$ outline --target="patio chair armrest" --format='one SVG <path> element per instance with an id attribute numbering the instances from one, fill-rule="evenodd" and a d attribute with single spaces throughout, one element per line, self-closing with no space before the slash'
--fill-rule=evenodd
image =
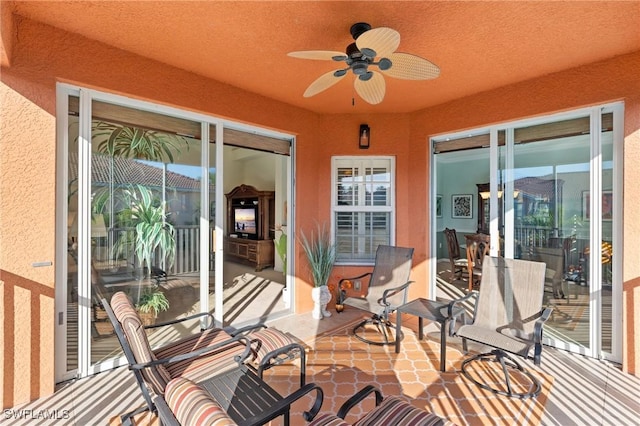
<path id="1" fill-rule="evenodd" d="M 374 392 L 375 396 L 375 407 L 379 406 L 383 402 L 383 397 L 381 391 L 373 385 L 367 385 L 347 400 L 340 408 L 337 413 L 337 417 L 338 417 L 344 420 L 348 413 L 351 409 L 362 401 L 369 395 Z"/>
<path id="2" fill-rule="evenodd" d="M 266 328 L 268 327 L 264 324 L 260 323 L 260 324 L 249 325 L 239 328 L 235 328 L 230 326 L 223 328 L 223 330 L 232 336 L 242 335 L 247 332 L 249 331 L 253 331 L 259 329 Z"/>
<path id="3" fill-rule="evenodd" d="M 390 305 L 385 301 L 389 297 L 399 293 L 405 290 L 408 286 L 414 282 L 415 281 L 407 281 L 406 283 L 400 286 L 384 290 L 382 298 L 383 303 L 388 306 Z"/>
<path id="4" fill-rule="evenodd" d="M 295 352 L 298 352 L 300 359 L 300 380 L 301 386 L 305 384 L 306 378 L 306 353 L 304 347 L 298 343 L 292 343 L 273 350 L 264 355 L 259 361 L 257 372 L 259 377 L 262 378 L 264 371 L 274 366 L 283 364 L 283 363 L 297 358 Z"/>
<path id="5" fill-rule="evenodd" d="M 212 328 L 215 323 L 215 320 L 212 314 L 207 312 L 203 312 L 201 313 L 197 313 L 186 317 L 168 321 L 156 323 L 151 325 L 144 326 L 145 329 L 150 329 L 168 326 L 180 323 L 189 320 L 206 316 L 210 319 L 209 325 L 206 329 Z"/>
<path id="6" fill-rule="evenodd" d="M 534 365 L 540 365 L 541 361 L 542 347 L 542 340 L 543 328 L 544 324 L 549 318 L 552 312 L 553 308 L 545 308 L 542 312 L 540 317 L 536 321 L 534 325 L 533 339 L 534 343 L 534 354 L 533 358 L 534 362 Z"/>
<path id="7" fill-rule="evenodd" d="M 449 336 L 455 336 L 455 326 L 457 322 L 458 316 L 461 316 L 463 320 L 463 326 L 466 321 L 466 314 L 462 303 L 472 298 L 477 299 L 479 293 L 476 291 L 471 291 L 461 298 L 455 299 L 448 303 L 447 310 L 447 316 L 450 320 L 449 327 Z M 454 315 L 454 308 L 458 307 L 462 309 L 461 313 Z"/>
<path id="8" fill-rule="evenodd" d="M 298 400 L 315 390 L 316 397 L 310 410 L 303 412 L 303 418 L 308 422 L 314 419 L 320 410 L 323 402 L 323 396 L 324 396 L 322 388 L 314 383 L 310 383 L 303 386 L 294 392 L 285 397 L 270 408 L 268 411 L 244 420 L 242 424 L 264 424 L 288 411 L 291 405 Z"/>
<path id="9" fill-rule="evenodd" d="M 348 281 L 352 280 L 359 279 L 372 275 L 372 272 L 368 272 L 358 276 L 352 277 L 348 277 L 340 279 L 338 283 L 339 288 L 343 289 L 342 288 L 342 284 L 344 281 Z"/>
<path id="10" fill-rule="evenodd" d="M 478 291 L 475 291 L 475 290 L 468 293 L 464 296 L 460 298 L 456 299 L 454 299 L 448 303 L 448 305 L 447 314 L 449 318 L 453 318 L 453 311 L 457 305 L 459 305 L 468 300 L 472 298 L 477 298 L 479 294 Z"/>
<path id="11" fill-rule="evenodd" d="M 540 317 L 536 321 L 534 327 L 534 341 L 536 344 L 542 342 L 543 327 L 545 322 L 550 318 L 553 308 L 547 307 L 542 312 Z"/>
<path id="12" fill-rule="evenodd" d="M 260 360 L 259 365 L 261 369 L 262 369 L 269 364 L 271 364 L 271 361 L 278 359 L 281 355 L 285 355 L 291 359 L 294 358 L 290 355 L 293 350 L 296 350 L 300 352 L 301 356 L 305 354 L 304 349 L 299 343 L 292 343 L 273 350 L 269 352 Z M 281 363 L 280 361 L 276 363 Z"/>
<path id="13" fill-rule="evenodd" d="M 176 362 L 195 358 L 229 345 L 236 342 L 244 344 L 245 348 L 241 354 L 234 357 L 235 362 L 241 363 L 251 355 L 251 350 L 250 341 L 244 336 L 235 336 L 230 339 L 218 343 L 214 345 L 205 347 L 194 351 L 178 355 L 144 363 L 138 363 L 134 364 L 129 367 L 132 370 L 140 370 L 172 362 Z"/>

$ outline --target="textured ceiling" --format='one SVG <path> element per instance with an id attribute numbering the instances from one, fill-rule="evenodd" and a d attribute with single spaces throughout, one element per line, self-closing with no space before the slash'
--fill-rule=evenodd
<path id="1" fill-rule="evenodd" d="M 553 1 L 500 1 L 496 2 L 400 1 L 265 1 L 257 2 L 211 1 L 207 2 L 161 1 L 15 1 L 12 6 L 17 14 L 270 98 L 320 113 L 411 112 L 476 93 L 619 55 L 640 50 L 640 1 L 597 2 Z M 367 105 L 353 90 L 353 76 L 349 75 L 334 86 L 312 98 L 302 98 L 306 87 L 322 74 L 339 68 L 341 64 L 330 61 L 315 61 L 287 57 L 288 52 L 298 50 L 328 50 L 343 51 L 352 40 L 349 30 L 351 24 L 362 21 L 370 23 L 374 28 L 384 26 L 397 30 L 401 36 L 399 51 L 410 53 L 429 59 L 441 68 L 441 76 L 435 80 L 409 81 L 385 77 L 387 87 L 385 99 L 379 105 Z"/>

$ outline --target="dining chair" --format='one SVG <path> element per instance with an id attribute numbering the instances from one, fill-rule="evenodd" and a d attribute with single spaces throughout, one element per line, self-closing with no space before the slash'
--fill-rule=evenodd
<path id="1" fill-rule="evenodd" d="M 485 257 L 489 254 L 490 246 L 490 239 L 489 235 L 483 234 L 472 234 L 470 235 L 465 235 L 466 247 L 467 272 L 469 277 L 468 282 L 468 290 L 471 291 L 479 286 L 482 279 L 482 268 Z"/>
<path id="2" fill-rule="evenodd" d="M 451 284 L 456 279 L 462 279 L 462 275 L 467 273 L 468 269 L 468 263 L 466 257 L 462 257 L 461 254 L 456 230 L 454 229 L 445 228 L 443 232 L 446 239 L 450 263 L 451 265 L 451 272 L 449 280 Z"/>

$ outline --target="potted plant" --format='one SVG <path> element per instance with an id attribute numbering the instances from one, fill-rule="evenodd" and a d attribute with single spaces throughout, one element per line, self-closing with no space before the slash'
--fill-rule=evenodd
<path id="1" fill-rule="evenodd" d="M 330 236 L 324 224 L 322 226 L 318 223 L 316 234 L 312 231 L 309 239 L 302 231 L 302 245 L 308 260 L 314 284 L 312 291 L 312 297 L 314 301 L 314 308 L 312 313 L 313 319 L 320 319 L 331 316 L 326 307 L 327 303 L 331 300 L 331 294 L 327 287 L 328 281 L 335 262 L 336 254 L 335 247 L 331 242 Z"/>
<path id="2" fill-rule="evenodd" d="M 116 258 L 132 251 L 136 253 L 141 269 L 147 272 L 141 275 L 149 276 L 153 264 L 153 257 L 156 249 L 160 248 L 170 266 L 174 261 L 176 244 L 175 237 L 175 231 L 173 225 L 166 221 L 165 204 L 154 199 L 150 190 L 141 185 L 136 185 L 132 188 L 124 190 L 124 198 L 129 207 L 119 212 L 119 223 L 132 229 L 121 233 L 114 246 L 114 257 Z"/>
<path id="3" fill-rule="evenodd" d="M 143 324 L 146 326 L 154 324 L 159 312 L 166 311 L 169 309 L 169 302 L 164 292 L 154 288 L 146 290 L 142 293 L 136 306 Z"/>

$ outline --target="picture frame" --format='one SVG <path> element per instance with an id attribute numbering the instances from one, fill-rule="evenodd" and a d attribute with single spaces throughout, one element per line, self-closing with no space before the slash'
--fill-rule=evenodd
<path id="1" fill-rule="evenodd" d="M 601 216 L 603 221 L 611 221 L 613 217 L 613 191 L 602 191 L 602 197 Z M 590 221 L 590 191 L 582 191 L 582 217 L 583 221 Z"/>
<path id="2" fill-rule="evenodd" d="M 452 196 L 452 218 L 461 218 L 468 219 L 473 218 L 473 195 L 469 194 L 456 194 Z"/>
<path id="3" fill-rule="evenodd" d="M 436 194 L 436 218 L 442 218 L 442 200 L 443 196 L 438 194 L 437 196 Z"/>

